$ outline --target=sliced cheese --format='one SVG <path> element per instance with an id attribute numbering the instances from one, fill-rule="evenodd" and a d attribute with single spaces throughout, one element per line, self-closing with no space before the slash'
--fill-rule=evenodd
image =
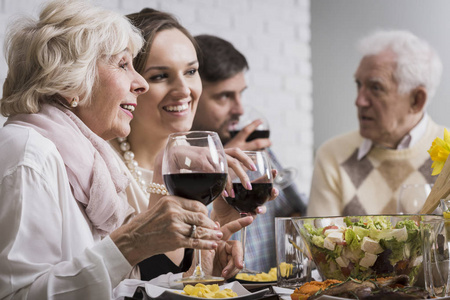
<path id="1" fill-rule="evenodd" d="M 378 254 L 384 251 L 382 247 L 380 246 L 378 242 L 368 237 L 364 237 L 361 244 L 361 249 L 365 252 L 367 252 L 373 254 Z"/>
<path id="2" fill-rule="evenodd" d="M 374 265 L 375 262 L 377 258 L 377 255 L 367 252 L 366 252 L 364 257 L 361 259 L 359 263 L 361 267 L 362 266 L 368 268 Z"/>

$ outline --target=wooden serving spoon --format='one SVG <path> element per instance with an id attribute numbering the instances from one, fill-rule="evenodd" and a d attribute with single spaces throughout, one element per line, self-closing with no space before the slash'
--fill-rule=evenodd
<path id="1" fill-rule="evenodd" d="M 432 188 L 419 214 L 428 214 L 433 212 L 439 204 L 441 199 L 445 199 L 450 193 L 450 159 L 447 159 L 442 170 Z"/>

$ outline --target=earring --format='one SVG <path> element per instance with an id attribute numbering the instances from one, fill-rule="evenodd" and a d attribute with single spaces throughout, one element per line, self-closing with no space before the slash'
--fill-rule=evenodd
<path id="1" fill-rule="evenodd" d="M 77 99 L 78 101 L 77 97 L 74 97 L 70 103 L 70 106 L 73 108 L 77 107 L 78 105 Z"/>

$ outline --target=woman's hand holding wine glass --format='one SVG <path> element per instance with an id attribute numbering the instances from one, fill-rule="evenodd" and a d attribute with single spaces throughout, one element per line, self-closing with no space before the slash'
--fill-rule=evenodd
<path id="1" fill-rule="evenodd" d="M 173 158 L 172 164 L 178 168 L 183 170 L 183 165 L 189 160 L 191 169 L 202 170 L 205 172 L 213 172 L 216 168 L 215 164 L 208 148 L 202 147 L 193 147 L 188 145 L 184 145 L 179 142 L 177 149 L 173 149 L 171 154 Z M 243 151 L 238 148 L 230 148 L 224 150 L 228 168 L 232 169 L 242 182 L 249 183 L 249 179 L 245 171 L 242 166 L 249 169 L 255 169 L 254 163 Z M 225 187 L 227 195 L 231 192 L 232 186 L 230 179 Z"/>
<path id="2" fill-rule="evenodd" d="M 271 198 L 273 187 L 273 177 L 269 159 L 266 152 L 262 151 L 245 151 L 244 153 L 250 157 L 253 161 L 257 169 L 252 169 L 244 168 L 251 182 L 251 187 L 250 189 L 242 184 L 236 175 L 231 169 L 230 174 L 233 184 L 233 188 L 235 193 L 234 197 L 226 197 L 226 201 L 240 213 L 243 218 L 250 214 L 255 214 L 257 207 L 262 205 Z M 243 249 L 244 259 L 245 262 L 245 251 L 246 227 L 241 230 L 241 241 Z M 256 273 L 245 268 L 245 263 L 244 264 L 243 273 Z"/>
<path id="3" fill-rule="evenodd" d="M 187 157 L 197 157 L 192 159 L 193 167 L 200 169 L 202 168 L 212 170 L 213 166 L 209 162 L 208 155 L 206 154 L 209 150 L 201 148 L 195 148 L 187 145 L 183 145 L 178 142 L 179 146 L 176 150 L 174 149 L 172 153 L 175 164 L 180 168 Z M 236 175 L 240 178 L 241 182 L 246 182 L 250 181 L 242 166 L 248 169 L 255 168 L 251 159 L 239 148 L 229 148 L 224 149 L 227 161 L 228 167 L 233 170 Z M 241 216 L 239 214 L 234 208 L 227 204 L 226 199 L 222 198 L 214 202 L 214 208 L 211 213 L 211 218 L 222 225 L 235 220 Z M 163 184 L 164 182 L 161 171 L 164 151 L 161 151 L 155 160 L 155 169 L 153 177 L 153 182 Z M 163 195 L 156 194 L 152 194 L 150 198 L 150 203 L 149 207 L 153 207 Z M 233 187 L 230 179 L 228 178 L 223 197 L 230 195 Z M 279 192 L 275 187 L 271 192 L 271 196 L 269 200 L 274 200 L 278 196 Z M 267 211 L 265 206 L 261 206 L 256 209 L 256 214 L 263 214 Z M 272 170 L 274 179 L 276 178 L 277 170 Z M 194 165 L 197 163 L 202 165 Z"/>
<path id="4" fill-rule="evenodd" d="M 228 167 L 234 172 L 233 175 L 239 179 L 241 183 L 251 183 L 245 170 L 256 170 L 256 167 L 251 159 L 243 151 L 238 148 L 229 148 L 225 150 L 227 157 Z M 229 205 L 225 198 L 234 194 L 233 186 L 230 175 L 226 187 L 226 194 L 224 194 L 213 203 L 213 209 L 211 212 L 211 218 L 223 225 L 233 221 L 241 217 L 240 213 L 232 206 Z M 262 205 L 256 208 L 254 212 L 249 214 L 254 218 L 259 214 L 265 214 L 267 210 L 266 206 Z M 279 193 L 278 189 L 273 188 L 270 196 L 269 201 L 276 199 L 278 197 Z M 277 170 L 272 170 L 272 177 L 276 178 L 277 174 Z M 247 188 L 249 184 L 245 184 Z"/>
<path id="5" fill-rule="evenodd" d="M 162 167 L 162 172 L 165 184 L 170 194 L 199 201 L 205 205 L 207 205 L 219 196 L 223 191 L 226 184 L 228 167 L 224 150 L 217 133 L 204 131 L 193 132 L 175 133 L 170 135 L 164 151 Z M 185 283 L 206 282 L 220 282 L 224 280 L 223 278 L 210 276 L 204 274 L 201 264 L 202 260 L 200 251 L 196 250 L 195 255 L 197 261 L 194 274 L 187 278 L 180 280 Z M 196 238 L 195 226 L 193 227 L 191 238 Z"/>

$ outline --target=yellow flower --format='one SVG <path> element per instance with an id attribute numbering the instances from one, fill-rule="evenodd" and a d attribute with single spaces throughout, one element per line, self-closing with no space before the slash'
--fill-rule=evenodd
<path id="1" fill-rule="evenodd" d="M 442 170 L 445 163 L 450 152 L 450 133 L 444 128 L 444 140 L 438 137 L 433 141 L 432 145 L 428 151 L 433 162 L 432 166 L 433 170 L 432 175 L 438 175 Z"/>

